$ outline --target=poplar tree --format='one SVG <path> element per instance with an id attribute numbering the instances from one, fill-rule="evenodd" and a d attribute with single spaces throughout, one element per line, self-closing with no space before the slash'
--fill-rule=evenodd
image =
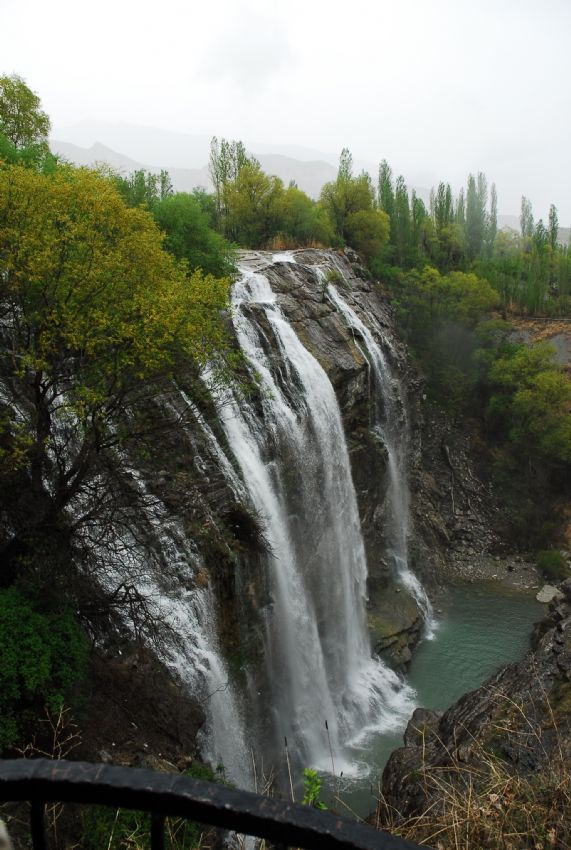
<path id="1" fill-rule="evenodd" d="M 534 221 L 531 202 L 524 196 L 522 196 L 521 203 L 520 224 L 522 237 L 524 238 L 533 236 L 534 230 Z"/>
<path id="2" fill-rule="evenodd" d="M 390 216 L 394 209 L 394 194 L 392 180 L 392 171 L 386 160 L 382 160 L 379 167 L 378 191 L 379 207 Z"/>
<path id="3" fill-rule="evenodd" d="M 408 193 L 408 190 L 403 176 L 399 176 L 396 181 L 395 191 L 394 214 L 394 230 L 398 261 L 400 266 L 406 266 L 410 264 L 411 244 L 411 216 Z"/>
<path id="4" fill-rule="evenodd" d="M 209 174 L 214 187 L 217 225 L 222 231 L 226 233 L 226 209 L 224 203 L 224 191 L 228 183 L 235 181 L 238 177 L 243 167 L 248 164 L 258 168 L 261 166 L 256 158 L 248 155 L 244 145 L 241 141 L 228 141 L 224 138 L 219 141 L 217 137 L 213 137 L 211 143 L 209 165 Z"/>
<path id="5" fill-rule="evenodd" d="M 492 258 L 494 247 L 497 232 L 497 192 L 495 182 L 491 187 L 490 216 L 489 216 L 487 232 L 487 248 L 488 256 Z"/>
<path id="6" fill-rule="evenodd" d="M 396 244 L 396 237 L 394 225 L 394 216 L 395 198 L 392 179 L 392 171 L 387 161 L 383 159 L 379 166 L 378 187 L 378 199 L 379 209 L 387 214 L 390 220 L 390 240 L 391 244 Z"/>
<path id="7" fill-rule="evenodd" d="M 456 216 L 455 216 L 457 224 L 464 230 L 465 224 L 466 213 L 465 198 L 464 189 L 461 187 L 458 197 L 456 205 Z"/>
<path id="8" fill-rule="evenodd" d="M 469 259 L 474 259 L 481 254 L 486 230 L 487 179 L 481 171 L 476 178 L 470 173 L 468 180 L 466 200 L 466 219 L 465 228 L 466 248 Z"/>
<path id="9" fill-rule="evenodd" d="M 553 251 L 557 250 L 558 240 L 558 231 L 559 227 L 557 209 L 552 203 L 549 210 L 549 240 Z"/>

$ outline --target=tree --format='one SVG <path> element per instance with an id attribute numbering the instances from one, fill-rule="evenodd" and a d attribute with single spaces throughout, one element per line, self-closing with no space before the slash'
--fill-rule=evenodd
<path id="1" fill-rule="evenodd" d="M 521 203 L 520 224 L 522 237 L 532 237 L 534 232 L 534 221 L 531 202 L 524 196 L 522 196 Z"/>
<path id="2" fill-rule="evenodd" d="M 436 193 L 431 192 L 431 212 L 438 231 L 450 225 L 454 219 L 454 211 L 451 186 L 442 182 L 438 186 Z"/>
<path id="3" fill-rule="evenodd" d="M 352 179 L 353 161 L 352 155 L 348 148 L 343 148 L 340 155 L 338 170 L 338 179 L 344 181 L 348 181 Z"/>
<path id="4" fill-rule="evenodd" d="M 249 165 L 256 169 L 260 169 L 260 164 L 254 157 L 248 156 L 245 147 L 241 141 L 228 141 L 224 139 L 219 140 L 213 136 L 211 143 L 209 165 L 209 173 L 214 187 L 217 222 L 217 226 L 226 234 L 226 222 L 225 191 L 228 184 L 236 181 L 243 167 Z"/>
<path id="5" fill-rule="evenodd" d="M 422 256 L 430 253 L 429 246 L 430 236 L 427 231 L 427 225 L 431 226 L 432 224 L 423 200 L 417 196 L 416 192 L 413 188 L 411 199 L 411 215 L 412 237 L 413 242 L 417 255 L 414 259 L 418 261 Z"/>
<path id="6" fill-rule="evenodd" d="M 33 145 L 47 144 L 47 139 L 50 129 L 50 119 L 40 108 L 41 102 L 39 97 L 29 89 L 22 78 L 17 75 L 0 76 L 0 132 L 19 150 Z"/>
<path id="7" fill-rule="evenodd" d="M 540 464 L 547 462 L 555 465 L 571 463 L 571 419 L 569 412 L 571 405 L 571 382 L 555 361 L 555 350 L 545 342 L 532 346 L 520 345 L 496 361 L 491 370 L 490 377 L 494 390 L 488 406 L 488 414 L 503 426 L 512 442 L 527 456 L 530 472 Z"/>
<path id="8" fill-rule="evenodd" d="M 348 243 L 363 256 L 367 264 L 375 270 L 374 261 L 379 258 L 381 252 L 388 239 L 389 231 L 389 219 L 384 212 L 375 209 L 352 211 L 346 218 L 345 231 Z"/>
<path id="9" fill-rule="evenodd" d="M 359 250 L 354 240 L 356 238 L 371 249 L 373 244 L 380 245 L 377 237 L 381 236 L 381 241 L 386 241 L 386 236 L 382 238 L 383 221 L 389 221 L 385 213 L 375 209 L 375 194 L 369 175 L 363 172 L 355 178 L 352 174 L 352 158 L 350 153 L 345 147 L 341 153 L 337 179 L 323 186 L 320 198 L 320 204 L 329 217 L 331 224 L 341 243 L 346 242 Z M 369 215 L 355 218 L 355 214 L 364 212 Z"/>
<path id="10" fill-rule="evenodd" d="M 379 208 L 387 214 L 390 219 L 394 210 L 394 194 L 392 180 L 392 171 L 386 160 L 382 160 L 379 167 L 378 188 L 378 192 Z"/>
<path id="11" fill-rule="evenodd" d="M 480 172 L 475 179 L 471 173 L 468 180 L 466 199 L 466 222 L 465 226 L 466 248 L 469 258 L 474 259 L 481 254 L 487 227 L 486 207 L 487 203 L 487 181 L 485 175 Z"/>
<path id="12" fill-rule="evenodd" d="M 284 191 L 282 182 L 279 178 L 265 174 L 256 160 L 242 165 L 236 177 L 225 182 L 222 194 L 222 201 L 225 218 L 225 230 L 227 237 L 247 247 L 264 247 L 278 230 L 278 205 Z"/>
<path id="13" fill-rule="evenodd" d="M 3 541 L 0 540 L 3 584 L 11 583 L 21 566 L 50 549 L 49 540 L 67 540 L 89 516 L 101 495 L 101 485 L 93 478 L 99 457 L 124 448 L 133 440 L 133 412 L 140 403 L 166 390 L 160 383 L 174 374 L 180 362 L 197 367 L 219 353 L 226 342 L 219 311 L 227 305 L 229 282 L 193 273 L 163 250 L 161 234 L 148 211 L 126 207 L 110 180 L 88 169 L 61 168 L 51 178 L 17 166 L 0 170 L 0 376 L 4 393 L 0 410 L 0 455 L 3 488 L 15 483 L 13 504 L 4 494 Z"/>
<path id="14" fill-rule="evenodd" d="M 403 176 L 399 176 L 396 181 L 394 205 L 394 226 L 390 229 L 394 231 L 398 262 L 401 267 L 405 267 L 410 264 L 412 248 L 412 236 L 410 207 L 408 194 L 408 190 Z"/>
<path id="15" fill-rule="evenodd" d="M 464 189 L 461 187 L 458 197 L 456 205 L 456 221 L 459 226 L 463 229 L 465 228 L 465 219 L 466 213 L 465 200 Z"/>
<path id="16" fill-rule="evenodd" d="M 220 277 L 231 274 L 233 270 L 233 248 L 222 236 L 210 227 L 208 217 L 203 211 L 198 200 L 192 195 L 185 193 L 176 193 L 154 203 L 152 210 L 153 216 L 166 235 L 164 246 L 178 259 L 187 260 L 190 270 L 200 269 L 205 273 Z"/>
<path id="17" fill-rule="evenodd" d="M 169 173 L 164 170 L 157 174 L 141 169 L 133 172 L 126 178 L 116 174 L 112 174 L 112 178 L 115 182 L 119 192 L 129 206 L 136 206 L 145 205 L 152 210 L 155 205 L 173 194 L 173 188 Z"/>
<path id="18" fill-rule="evenodd" d="M 549 231 L 549 239 L 552 251 L 556 251 L 558 244 L 558 233 L 559 225 L 557 211 L 556 207 L 552 203 L 549 210 L 549 223 L 548 227 Z"/>
<path id="19" fill-rule="evenodd" d="M 491 187 L 491 198 L 490 215 L 488 223 L 487 236 L 487 252 L 489 257 L 492 256 L 498 228 L 497 223 L 497 192 L 495 183 L 493 183 Z"/>
<path id="20" fill-rule="evenodd" d="M 329 246 L 335 238 L 329 221 L 323 209 L 317 205 L 301 190 L 295 186 L 290 185 L 276 200 L 276 226 L 281 234 L 296 245 L 308 245 L 316 243 Z"/>

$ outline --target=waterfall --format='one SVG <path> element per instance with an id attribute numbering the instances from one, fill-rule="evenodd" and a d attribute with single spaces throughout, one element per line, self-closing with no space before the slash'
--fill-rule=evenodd
<path id="1" fill-rule="evenodd" d="M 425 621 L 425 637 L 432 637 L 435 625 L 431 604 L 421 584 L 409 567 L 408 543 L 410 534 L 410 511 L 407 475 L 407 461 L 409 445 L 409 429 L 402 385 L 391 364 L 392 357 L 387 357 L 369 329 L 332 283 L 328 283 L 327 290 L 330 299 L 354 334 L 356 343 L 368 364 L 372 383 L 372 393 L 375 400 L 374 413 L 374 424 L 387 450 L 388 482 L 386 497 L 387 512 L 387 525 L 386 538 L 388 542 L 387 553 L 397 577 L 413 596 L 423 613 Z M 383 338 L 383 345 L 390 348 L 388 341 Z"/>
<path id="2" fill-rule="evenodd" d="M 256 401 L 238 399 L 230 389 L 217 396 L 218 413 L 229 445 L 238 464 L 252 505 L 264 522 L 269 548 L 267 557 L 272 601 L 262 613 L 265 631 L 265 667 L 256 677 L 258 692 L 251 698 L 260 708 L 256 738 L 264 739 L 274 756 L 282 750 L 285 736 L 297 767 L 310 766 L 329 770 L 333 753 L 337 770 L 352 771 L 350 746 L 372 729 L 397 728 L 411 709 L 411 690 L 377 658 L 371 656 L 365 613 L 367 567 L 350 464 L 337 399 L 327 374 L 298 338 L 279 307 L 259 258 L 255 255 L 240 267 L 241 276 L 233 291 L 233 321 L 239 344 L 259 388 Z"/>
<path id="3" fill-rule="evenodd" d="M 249 746 L 247 746 L 243 707 L 233 685 L 220 648 L 216 628 L 216 601 L 210 585 L 195 581 L 202 568 L 200 555 L 179 520 L 170 513 L 162 502 L 151 495 L 144 479 L 136 469 L 130 467 L 126 473 L 132 485 L 138 492 L 144 505 L 139 523 L 146 543 L 142 546 L 135 529 L 126 530 L 114 541 L 120 557 L 114 575 L 119 582 L 129 574 L 134 581 L 155 622 L 164 622 L 172 632 L 163 637 L 162 655 L 192 695 L 201 703 L 206 715 L 205 727 L 200 734 L 204 757 L 214 765 L 223 763 L 226 777 L 241 787 L 252 788 Z M 219 461 L 224 455 L 213 434 L 198 412 L 193 408 L 199 426 L 204 428 L 215 455 Z M 164 571 L 158 571 L 146 547 L 151 547 L 158 562 L 164 564 Z M 108 579 L 113 580 L 113 571 L 109 570 Z"/>

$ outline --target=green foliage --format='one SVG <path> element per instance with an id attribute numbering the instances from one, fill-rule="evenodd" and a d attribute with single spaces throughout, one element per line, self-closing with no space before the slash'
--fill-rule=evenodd
<path id="1" fill-rule="evenodd" d="M 72 688 L 84 676 L 89 646 L 86 636 L 70 613 L 42 613 L 34 609 L 30 601 L 15 587 L 0 590 L 0 655 L 2 662 L 0 669 L 0 752 L 19 741 L 28 720 L 33 720 L 44 706 L 55 712 L 60 708 Z"/>
<path id="2" fill-rule="evenodd" d="M 233 258 L 234 253 L 231 245 L 218 233 L 210 227 L 208 217 L 201 207 L 200 202 L 192 195 L 185 193 L 178 193 L 166 197 L 153 205 L 152 213 L 159 226 L 167 234 L 163 246 L 178 259 L 187 261 L 191 270 L 201 269 L 205 274 L 211 274 L 217 277 L 226 277 L 234 272 Z"/>
<path id="3" fill-rule="evenodd" d="M 342 149 L 337 179 L 325 185 L 321 191 L 320 204 L 327 215 L 332 228 L 340 244 L 346 243 L 361 253 L 371 268 L 378 268 L 383 259 L 383 249 L 389 237 L 390 220 L 386 212 L 376 208 L 374 191 L 369 177 L 365 172 L 355 178 L 352 174 L 352 159 L 348 149 Z"/>
<path id="4" fill-rule="evenodd" d="M 217 137 L 212 137 L 211 144 L 209 166 L 209 172 L 214 188 L 214 196 L 216 225 L 226 236 L 226 221 L 227 211 L 224 193 L 227 184 L 236 181 L 242 168 L 248 163 L 255 169 L 259 169 L 259 162 L 253 157 L 249 157 L 244 146 L 241 141 L 228 141 L 224 139 L 218 140 Z"/>
<path id="5" fill-rule="evenodd" d="M 17 167 L 0 171 L 0 224 L 2 235 L 2 270 L 0 293 L 9 312 L 18 312 L 21 335 L 16 341 L 20 363 L 13 376 L 21 380 L 28 371 L 47 371 L 53 380 L 62 360 L 75 352 L 80 357 L 73 391 L 75 412 L 81 419 L 92 404 L 103 404 L 111 386 L 126 388 L 132 378 L 146 379 L 171 367 L 177 352 L 205 360 L 222 341 L 218 310 L 226 305 L 228 282 L 205 278 L 196 272 L 191 276 L 163 250 L 161 236 L 150 215 L 139 209 L 128 209 L 108 181 L 87 169 L 62 169 L 50 178 Z"/>
<path id="6" fill-rule="evenodd" d="M 34 508 L 15 507 L 13 527 L 19 530 L 8 546 L 14 551 L 41 552 L 37 535 L 55 534 L 78 499 L 84 498 L 78 518 L 88 515 L 94 504 L 101 504 L 101 495 L 88 484 L 98 459 L 133 439 L 129 425 L 119 426 L 122 412 L 161 392 L 158 382 L 172 376 L 182 363 L 195 369 L 215 355 L 220 359 L 227 348 L 227 338 L 220 312 L 228 303 L 229 281 L 193 272 L 163 249 L 163 238 L 149 211 L 127 207 L 110 180 L 90 170 L 62 167 L 51 177 L 17 166 L 0 169 L 0 293 L 5 327 L 0 372 L 5 387 L 11 394 L 0 434 L 1 461 L 8 474 L 20 473 L 18 492 L 26 494 Z"/>
<path id="7" fill-rule="evenodd" d="M 103 847 L 109 850 L 150 850 L 150 836 L 151 818 L 149 813 L 131 810 L 92 806 L 82 812 L 82 821 L 83 847 L 87 850 L 99 850 Z M 169 850 L 189 850 L 202 846 L 204 829 L 200 824 L 180 818 L 167 818 L 165 825 L 165 847 Z M 214 782 L 222 782 L 223 766 L 219 765 L 215 771 L 203 764 L 197 763 L 185 770 L 184 775 L 194 778 Z"/>
<path id="8" fill-rule="evenodd" d="M 571 310 L 571 258 L 568 247 L 558 244 L 558 216 L 555 206 L 550 206 L 548 227 L 541 221 L 535 223 L 530 202 L 522 197 L 521 235 L 511 231 L 498 231 L 498 200 L 495 184 L 489 192 L 485 174 L 469 175 L 466 190 L 462 188 L 455 199 L 450 184 L 442 182 L 430 194 L 430 215 L 414 191 L 409 195 L 404 178 L 399 177 L 394 184 L 390 167 L 384 160 L 379 168 L 378 207 L 390 216 L 389 239 L 382 252 L 382 260 L 373 264 L 374 272 L 389 280 L 396 275 L 390 264 L 397 263 L 400 271 L 415 267 L 419 272 L 427 265 L 434 267 L 442 274 L 453 271 L 473 272 L 480 278 L 485 278 L 498 293 L 505 309 L 550 316 L 569 315 Z"/>
<path id="9" fill-rule="evenodd" d="M 320 798 L 322 783 L 317 771 L 305 767 L 303 774 L 304 786 L 304 793 L 302 801 L 302 805 L 307 805 L 322 810 L 326 810 L 327 806 Z"/>
<path id="10" fill-rule="evenodd" d="M 425 267 L 421 272 L 414 270 L 401 274 L 393 283 L 393 291 L 402 328 L 427 377 L 431 396 L 456 413 L 464 412 L 474 395 L 474 389 L 482 364 L 473 359 L 478 346 L 476 330 L 500 299 L 486 280 L 479 279 L 475 274 L 456 271 L 443 275 L 434 267 Z"/>
<path id="11" fill-rule="evenodd" d="M 250 247 L 263 247 L 279 230 L 278 204 L 283 193 L 283 182 L 278 178 L 265 175 L 258 163 L 248 162 L 240 170 L 235 180 L 226 182 L 223 188 L 222 195 L 225 212 L 225 230 L 227 237 L 238 243 Z"/>
<path id="12" fill-rule="evenodd" d="M 481 254 L 484 245 L 487 223 L 486 211 L 487 199 L 487 181 L 484 174 L 479 172 L 476 179 L 473 175 L 469 175 L 467 187 L 466 202 L 466 218 L 465 227 L 467 256 L 473 259 Z"/>
<path id="13" fill-rule="evenodd" d="M 293 184 L 286 189 L 279 178 L 265 174 L 257 160 L 248 155 L 241 142 L 218 141 L 215 136 L 211 145 L 210 172 L 215 191 L 208 201 L 203 193 L 199 201 L 219 231 L 228 238 L 242 246 L 254 248 L 267 247 L 275 243 L 297 246 L 317 244 L 328 244 L 335 238 L 326 212 Z"/>
<path id="14" fill-rule="evenodd" d="M 0 167 L 17 164 L 46 173 L 53 173 L 59 160 L 51 154 L 47 141 L 50 125 L 49 117 L 41 110 L 39 97 L 28 88 L 22 78 L 16 75 L 0 77 Z"/>
<path id="15" fill-rule="evenodd" d="M 426 267 L 420 273 L 415 270 L 401 276 L 395 288 L 402 317 L 414 330 L 417 338 L 433 335 L 434 325 L 446 321 L 458 322 L 467 327 L 475 327 L 479 320 L 498 303 L 499 298 L 487 281 L 479 278 L 474 273 L 452 272 L 443 276 L 436 268 Z"/>
<path id="16" fill-rule="evenodd" d="M 29 89 L 22 78 L 15 74 L 10 76 L 0 76 L 0 131 L 18 150 L 46 143 L 50 128 L 49 116 L 40 109 L 41 103 L 40 98 Z"/>
<path id="17" fill-rule="evenodd" d="M 313 202 L 305 193 L 295 186 L 290 186 L 275 200 L 277 221 L 276 226 L 284 237 L 287 243 L 301 246 L 317 244 L 328 245 L 334 241 L 335 237 L 331 224 L 324 210 Z"/>
<path id="18" fill-rule="evenodd" d="M 512 442 L 530 459 L 536 457 L 553 464 L 567 464 L 571 462 L 571 423 L 569 413 L 571 402 L 571 381 L 555 361 L 555 350 L 547 344 L 541 343 L 534 346 L 516 346 L 495 361 L 490 370 L 490 378 L 492 390 L 488 406 L 488 415 L 496 426 L 502 428 Z"/>
<path id="19" fill-rule="evenodd" d="M 11 142 L 9 138 L 0 131 L 0 168 L 12 165 L 19 165 L 49 174 L 53 173 L 56 169 L 59 161 L 57 157 L 51 154 L 46 143 L 31 144 L 19 149 Z"/>
<path id="20" fill-rule="evenodd" d="M 345 233 L 348 244 L 361 254 L 367 264 L 374 268 L 376 261 L 380 260 L 383 248 L 388 238 L 389 224 L 387 216 L 379 210 L 371 209 L 367 210 L 359 210 L 348 214 L 345 223 Z"/>
<path id="21" fill-rule="evenodd" d="M 152 211 L 156 204 L 170 197 L 173 193 L 172 184 L 168 172 L 164 170 L 157 174 L 142 169 L 134 171 L 127 178 L 113 172 L 110 176 L 122 198 L 128 206 L 135 207 L 143 205 L 147 207 Z"/>
<path id="22" fill-rule="evenodd" d="M 536 562 L 538 567 L 546 578 L 553 581 L 561 581 L 565 579 L 569 576 L 569 572 L 566 561 L 559 551 L 555 550 L 544 550 L 539 552 L 536 557 Z"/>

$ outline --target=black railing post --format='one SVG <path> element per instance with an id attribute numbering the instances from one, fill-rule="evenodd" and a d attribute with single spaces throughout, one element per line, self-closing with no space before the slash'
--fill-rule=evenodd
<path id="1" fill-rule="evenodd" d="M 47 850 L 45 827 L 45 805 L 43 801 L 31 800 L 31 811 L 30 818 L 32 842 L 33 850 Z"/>
<path id="2" fill-rule="evenodd" d="M 165 843 L 164 838 L 165 816 L 159 813 L 153 812 L 151 819 L 151 850 L 164 850 Z"/>

